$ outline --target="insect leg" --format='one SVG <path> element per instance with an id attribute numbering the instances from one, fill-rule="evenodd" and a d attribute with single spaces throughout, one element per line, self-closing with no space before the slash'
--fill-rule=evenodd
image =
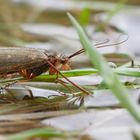
<path id="1" fill-rule="evenodd" d="M 28 70 L 27 69 L 23 69 L 19 71 L 19 74 L 23 76 L 24 78 L 29 79 L 33 79 L 31 78 L 35 77 L 34 73 L 32 73 Z"/>
<path id="2" fill-rule="evenodd" d="M 73 93 L 75 92 L 72 88 L 66 85 L 63 80 L 59 79 L 57 79 L 57 82 L 61 84 Z"/>
<path id="3" fill-rule="evenodd" d="M 52 68 L 50 68 L 54 70 L 52 71 L 55 71 L 56 77 L 56 82 L 60 83 L 62 85 L 72 92 L 73 93 L 77 91 L 74 91 L 71 87 L 67 86 L 63 80 L 59 79 L 59 73 L 55 70 Z"/>
<path id="4" fill-rule="evenodd" d="M 23 70 L 19 71 L 19 74 L 23 76 L 23 77 L 28 79 L 28 77 L 29 77 L 26 69 L 21 69 Z"/>
<path id="5" fill-rule="evenodd" d="M 58 70 L 57 69 L 50 61 L 47 61 L 47 62 L 50 66 L 51 67 L 60 75 L 66 80 L 70 83 L 75 87 L 84 93 L 88 95 L 90 95 L 90 93 L 81 87 L 76 84 L 70 80 L 65 76 Z"/>

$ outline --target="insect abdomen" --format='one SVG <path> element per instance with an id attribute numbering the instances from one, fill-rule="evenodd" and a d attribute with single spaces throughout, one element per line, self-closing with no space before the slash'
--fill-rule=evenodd
<path id="1" fill-rule="evenodd" d="M 46 63 L 47 64 L 43 64 L 42 66 L 37 67 L 33 69 L 28 69 L 27 72 L 34 75 L 32 76 L 34 77 L 30 77 L 33 78 L 47 71 L 48 71 L 49 67 L 50 66 Z"/>

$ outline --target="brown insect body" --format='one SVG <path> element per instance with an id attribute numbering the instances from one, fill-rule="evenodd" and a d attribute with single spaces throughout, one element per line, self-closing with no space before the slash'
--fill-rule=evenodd
<path id="1" fill-rule="evenodd" d="M 63 56 L 58 57 L 55 52 L 51 51 L 41 50 L 30 48 L 26 48 L 8 47 L 2 47 L 4 48 L 0 48 L 0 75 L 16 73 L 17 72 L 27 79 L 31 79 L 49 70 L 50 75 L 51 74 L 55 74 L 56 72 L 56 70 L 55 70 L 47 63 L 48 61 L 56 67 L 56 68 L 64 70 L 69 70 L 64 66 L 67 65 L 68 57 L 61 57 Z"/>

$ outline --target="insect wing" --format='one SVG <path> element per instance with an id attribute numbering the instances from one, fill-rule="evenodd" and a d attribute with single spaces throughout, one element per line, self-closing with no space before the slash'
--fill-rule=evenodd
<path id="1" fill-rule="evenodd" d="M 0 74 L 16 72 L 21 70 L 22 69 L 32 69 L 36 67 L 38 67 L 46 63 L 46 61 L 48 58 L 43 52 L 43 50 L 39 50 L 30 48 L 24 48 L 8 47 L 1 47 L 0 50 Z"/>

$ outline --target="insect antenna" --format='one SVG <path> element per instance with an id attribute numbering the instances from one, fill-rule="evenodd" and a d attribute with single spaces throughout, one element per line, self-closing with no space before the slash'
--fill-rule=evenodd
<path id="1" fill-rule="evenodd" d="M 69 58 L 71 58 L 84 52 L 84 49 L 81 49 L 79 50 L 68 57 Z M 95 46 L 101 45 L 109 42 L 109 39 L 106 39 L 105 41 L 95 44 Z"/>
<path id="2" fill-rule="evenodd" d="M 97 48 L 102 48 L 106 47 L 119 45 L 127 41 L 129 37 L 127 34 L 127 38 L 122 41 L 121 41 L 117 43 L 105 44 L 109 42 L 109 40 L 108 39 L 103 42 L 95 44 L 94 46 Z M 78 55 L 83 53 L 84 52 L 86 51 L 83 49 L 81 49 L 79 50 L 73 54 L 68 57 L 69 58 L 71 58 Z M 119 37 L 120 39 L 120 36 Z M 103 46 L 103 44 L 104 44 L 104 45 Z"/>
<path id="3" fill-rule="evenodd" d="M 116 46 L 121 44 L 127 41 L 129 37 L 127 34 L 127 38 L 122 41 L 121 41 L 117 43 L 108 44 L 104 45 L 98 45 L 97 48 L 99 48 L 111 46 Z M 120 36 L 119 37 L 120 39 Z"/>

